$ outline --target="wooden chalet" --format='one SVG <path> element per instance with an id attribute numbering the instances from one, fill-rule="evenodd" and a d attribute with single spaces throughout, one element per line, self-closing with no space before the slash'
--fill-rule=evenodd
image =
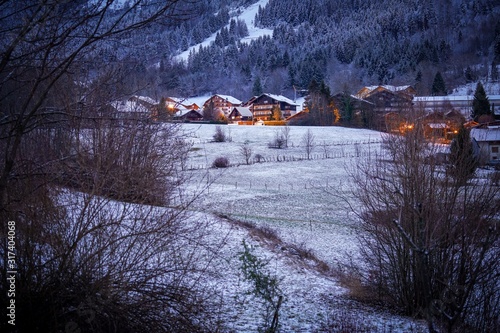
<path id="1" fill-rule="evenodd" d="M 237 106 L 239 107 L 233 107 L 231 112 L 230 113 L 228 118 L 230 122 L 234 123 L 251 125 L 253 122 L 253 115 L 249 107 Z"/>
<path id="2" fill-rule="evenodd" d="M 152 118 L 156 121 L 165 121 L 171 119 L 177 120 L 178 115 L 179 111 L 186 110 L 200 110 L 199 106 L 195 103 L 184 98 L 171 97 L 161 98 L 159 105 L 158 103 L 153 110 Z"/>
<path id="3" fill-rule="evenodd" d="M 167 97 L 163 100 L 167 109 L 176 112 L 180 110 L 199 110 L 200 108 L 196 103 L 191 101 L 187 99 L 174 97 Z"/>
<path id="4" fill-rule="evenodd" d="M 174 118 L 173 116 L 174 121 L 189 122 L 195 122 L 200 121 L 203 119 L 203 115 L 199 112 L 196 110 L 185 109 L 181 109 L 175 113 Z"/>
<path id="5" fill-rule="evenodd" d="M 361 89 L 354 97 L 367 101 L 373 105 L 374 121 L 374 125 L 375 129 L 392 131 L 395 129 L 392 123 L 390 127 L 385 123 L 386 115 L 394 113 L 401 113 L 412 109 L 412 101 L 417 91 L 412 86 L 399 86 L 382 85 L 378 86 L 368 86 Z M 393 119 L 398 117 L 389 117 Z"/>
<path id="6" fill-rule="evenodd" d="M 274 120 L 279 120 L 287 118 L 296 113 L 298 105 L 291 100 L 283 96 L 264 93 L 247 103 L 252 113 L 255 120 L 261 120 L 265 121 Z M 276 107 L 280 109 L 281 115 L 281 119 L 273 119 L 273 113 Z"/>
<path id="7" fill-rule="evenodd" d="M 346 108 L 352 108 L 351 113 L 350 125 L 352 125 L 369 128 L 374 128 L 374 104 L 366 100 L 361 99 L 356 95 L 351 95 L 347 93 L 343 92 L 342 93 L 338 93 L 332 96 L 332 98 L 335 104 L 341 111 L 341 113 L 346 114 Z M 347 119 L 342 119 L 343 122 Z"/>
<path id="8" fill-rule="evenodd" d="M 210 97 L 203 105 L 203 109 L 207 109 L 213 106 L 214 110 L 218 113 L 225 116 L 226 118 L 229 117 L 229 113 L 231 112 L 233 107 L 241 106 L 243 102 L 231 96 L 217 94 Z"/>
<path id="9" fill-rule="evenodd" d="M 422 120 L 424 128 L 424 133 L 426 138 L 434 140 L 443 140 L 447 141 L 453 139 L 458 132 L 460 126 L 465 123 L 465 118 L 459 111 L 453 110 L 445 112 L 439 111 L 435 111 L 425 116 Z"/>
<path id="10" fill-rule="evenodd" d="M 109 116 L 113 118 L 125 120 L 143 120 L 151 118 L 158 103 L 154 100 L 148 97 L 140 96 L 131 96 L 128 100 L 118 101 L 112 102 L 110 106 L 112 111 L 108 111 Z"/>

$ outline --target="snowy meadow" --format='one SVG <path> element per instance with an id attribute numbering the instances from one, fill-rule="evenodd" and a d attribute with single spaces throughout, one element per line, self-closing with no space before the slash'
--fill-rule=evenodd
<path id="1" fill-rule="evenodd" d="M 234 299 L 246 286 L 242 282 L 238 255 L 242 250 L 242 241 L 252 245 L 257 255 L 268 263 L 267 267 L 279 280 L 284 299 L 280 312 L 281 332 L 303 332 L 328 331 L 326 327 L 366 332 L 420 332 L 422 323 L 388 313 L 353 300 L 337 273 L 360 258 L 356 236 L 359 231 L 355 214 L 349 206 L 356 203 L 346 201 L 353 187 L 347 171 L 356 163 L 381 150 L 382 133 L 369 130 L 338 127 L 287 127 L 287 147 L 279 149 L 271 147 L 275 141 L 284 131 L 284 127 L 250 126 L 220 126 L 226 137 L 226 142 L 213 142 L 216 125 L 182 124 L 182 130 L 192 145 L 184 173 L 190 178 L 185 190 L 197 193 L 204 188 L 203 194 L 190 206 L 198 219 L 202 216 L 213 221 L 214 237 L 228 237 L 223 252 L 225 269 L 219 268 L 215 284 Z M 255 332 L 259 324 L 261 311 L 253 302 L 247 303 L 242 299 L 228 305 L 235 316 L 227 320 L 235 332 Z M 249 226 L 260 228 L 272 236 L 272 241 L 265 237 L 256 237 Z M 220 157 L 226 158 L 230 165 L 225 168 L 213 168 L 213 161 Z M 248 164 L 242 147 L 252 154 Z M 328 265 L 326 269 L 319 263 Z"/>

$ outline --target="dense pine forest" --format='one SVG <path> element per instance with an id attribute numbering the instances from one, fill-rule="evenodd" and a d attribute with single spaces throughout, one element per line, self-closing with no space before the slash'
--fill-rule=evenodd
<path id="1" fill-rule="evenodd" d="M 198 1 L 195 8 L 183 12 L 185 20 L 178 20 L 167 25 L 156 25 L 102 51 L 108 63 L 118 61 L 127 74 L 127 87 L 155 97 L 167 95 L 192 96 L 214 93 L 225 93 L 244 100 L 255 93 L 255 86 L 269 92 L 293 96 L 293 89 L 306 89 L 313 79 L 317 82 L 324 81 L 334 93 L 342 91 L 353 92 L 363 85 L 382 84 L 413 84 L 420 95 L 429 94 L 433 80 L 437 72 L 443 73 L 447 89 L 481 78 L 495 80 L 497 75 L 492 66 L 500 61 L 500 6 L 496 0 L 384 0 L 380 1 L 300 0 L 270 0 L 259 7 L 253 23 L 258 27 L 273 30 L 272 36 L 264 35 L 250 41 L 241 42 L 250 28 L 237 16 L 256 0 L 219 1 Z M 175 56 L 192 46 L 200 43 L 213 34 L 217 37 L 210 45 L 195 48 L 186 59 L 179 59 Z"/>

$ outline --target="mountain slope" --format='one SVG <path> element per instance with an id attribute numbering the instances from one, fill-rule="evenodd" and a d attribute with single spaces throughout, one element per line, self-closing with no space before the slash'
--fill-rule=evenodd
<path id="1" fill-rule="evenodd" d="M 500 59 L 500 5 L 495 0 L 442 0 L 438 1 L 386 0 L 376 2 L 328 0 L 296 0 L 222 1 L 200 1 L 191 20 L 170 27 L 150 31 L 147 40 L 152 42 L 147 54 L 135 52 L 131 55 L 139 61 L 160 64 L 144 74 L 157 83 L 155 94 L 171 94 L 189 96 L 218 92 L 233 95 L 240 99 L 248 99 L 252 94 L 253 83 L 259 78 L 265 91 L 291 96 L 294 87 L 306 88 L 312 80 L 325 81 L 333 92 L 345 90 L 354 91 L 364 84 L 414 84 L 420 94 L 428 94 L 435 74 L 441 70 L 449 90 L 466 82 L 465 70 L 473 68 L 473 76 L 486 77 L 493 61 Z M 137 39 L 144 41 L 143 35 Z"/>

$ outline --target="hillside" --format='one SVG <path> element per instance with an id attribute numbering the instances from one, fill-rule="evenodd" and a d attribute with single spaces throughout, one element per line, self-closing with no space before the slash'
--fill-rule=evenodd
<path id="1" fill-rule="evenodd" d="M 186 20 L 157 26 L 134 36 L 120 52 L 122 56 L 113 55 L 116 60 L 126 60 L 128 72 L 135 78 L 130 83 L 132 90 L 141 90 L 151 96 L 173 95 L 192 96 L 216 92 L 229 94 L 244 100 L 253 95 L 253 83 L 259 79 L 265 91 L 292 96 L 293 86 L 307 88 L 311 80 L 325 81 L 333 91 L 356 91 L 361 85 L 376 84 L 414 84 L 421 95 L 428 94 L 437 70 L 442 72 L 449 90 L 479 77 L 491 77 L 492 63 L 500 58 L 500 6 L 495 0 L 443 0 L 439 1 L 389 0 L 374 2 L 325 0 L 315 1 L 238 0 L 234 1 L 198 1 L 194 7 L 186 7 Z"/>

